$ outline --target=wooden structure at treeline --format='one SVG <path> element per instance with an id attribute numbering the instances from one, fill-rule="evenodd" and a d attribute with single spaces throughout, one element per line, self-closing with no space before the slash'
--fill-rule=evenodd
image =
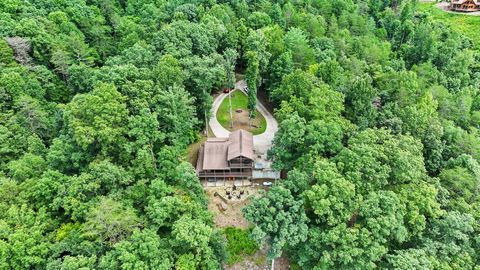
<path id="1" fill-rule="evenodd" d="M 471 12 L 480 11 L 480 1 L 474 0 L 451 0 L 450 4 L 450 8 L 452 11 L 463 12 Z"/>

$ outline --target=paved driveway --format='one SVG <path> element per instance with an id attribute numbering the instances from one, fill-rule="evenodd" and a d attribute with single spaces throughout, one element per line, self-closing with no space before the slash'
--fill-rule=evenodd
<path id="1" fill-rule="evenodd" d="M 258 99 L 257 106 L 257 110 L 265 117 L 267 125 L 265 132 L 261 134 L 253 136 L 254 142 L 254 147 L 257 155 L 261 155 L 264 156 L 272 145 L 273 140 L 274 136 L 278 129 L 278 124 L 276 120 L 273 116 Z M 214 100 L 212 108 L 211 117 L 209 122 L 211 129 L 216 137 L 228 137 L 230 133 L 227 129 L 223 128 L 216 118 L 216 114 L 219 107 L 222 102 L 226 97 L 227 99 L 229 94 L 223 93 Z M 235 83 L 235 88 L 242 91 L 246 85 L 246 81 L 242 80 Z"/>

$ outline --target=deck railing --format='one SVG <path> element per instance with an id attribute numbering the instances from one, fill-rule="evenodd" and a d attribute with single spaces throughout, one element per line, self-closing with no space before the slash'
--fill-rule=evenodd
<path id="1" fill-rule="evenodd" d="M 230 163 L 229 167 L 232 168 L 244 168 L 248 169 L 249 168 L 253 168 L 253 163 L 248 164 L 240 163 Z"/>
<path id="2" fill-rule="evenodd" d="M 252 171 L 248 171 L 250 172 L 199 172 L 198 175 L 199 177 L 203 177 L 222 178 L 237 177 L 252 177 Z"/>

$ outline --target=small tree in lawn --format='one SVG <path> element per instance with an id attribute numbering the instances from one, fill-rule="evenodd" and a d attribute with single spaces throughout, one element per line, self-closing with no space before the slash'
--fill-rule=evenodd
<path id="1" fill-rule="evenodd" d="M 224 66 L 225 64 L 226 77 L 227 81 L 226 82 L 226 87 L 228 88 L 229 92 L 228 91 L 229 96 L 229 100 L 230 122 L 230 128 L 233 128 L 233 117 L 232 113 L 231 96 L 232 89 L 235 88 L 235 68 L 236 60 L 238 55 L 236 50 L 230 48 L 225 50 L 224 57 L 225 61 Z"/>
<path id="2" fill-rule="evenodd" d="M 248 102 L 247 106 L 249 111 L 249 118 L 250 120 L 255 117 L 257 100 L 256 93 L 257 95 L 257 88 L 259 80 L 259 62 L 258 58 L 257 53 L 249 50 L 246 54 L 247 61 L 246 78 L 247 85 L 249 89 L 248 94 Z"/>

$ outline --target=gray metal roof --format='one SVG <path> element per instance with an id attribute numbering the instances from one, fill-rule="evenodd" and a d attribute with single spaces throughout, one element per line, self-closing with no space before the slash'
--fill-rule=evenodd
<path id="1" fill-rule="evenodd" d="M 254 160 L 253 136 L 251 133 L 244 130 L 238 130 L 230 133 L 229 138 L 209 138 L 201 148 L 200 150 L 196 168 L 198 172 L 204 170 L 222 170 L 229 169 L 228 161 L 241 156 L 249 159 Z"/>
<path id="2" fill-rule="evenodd" d="M 254 154 L 253 137 L 252 133 L 244 130 L 238 130 L 231 133 L 229 137 L 230 144 L 228 150 L 228 154 L 227 159 L 230 160 L 242 156 L 254 160 L 255 156 Z"/>

